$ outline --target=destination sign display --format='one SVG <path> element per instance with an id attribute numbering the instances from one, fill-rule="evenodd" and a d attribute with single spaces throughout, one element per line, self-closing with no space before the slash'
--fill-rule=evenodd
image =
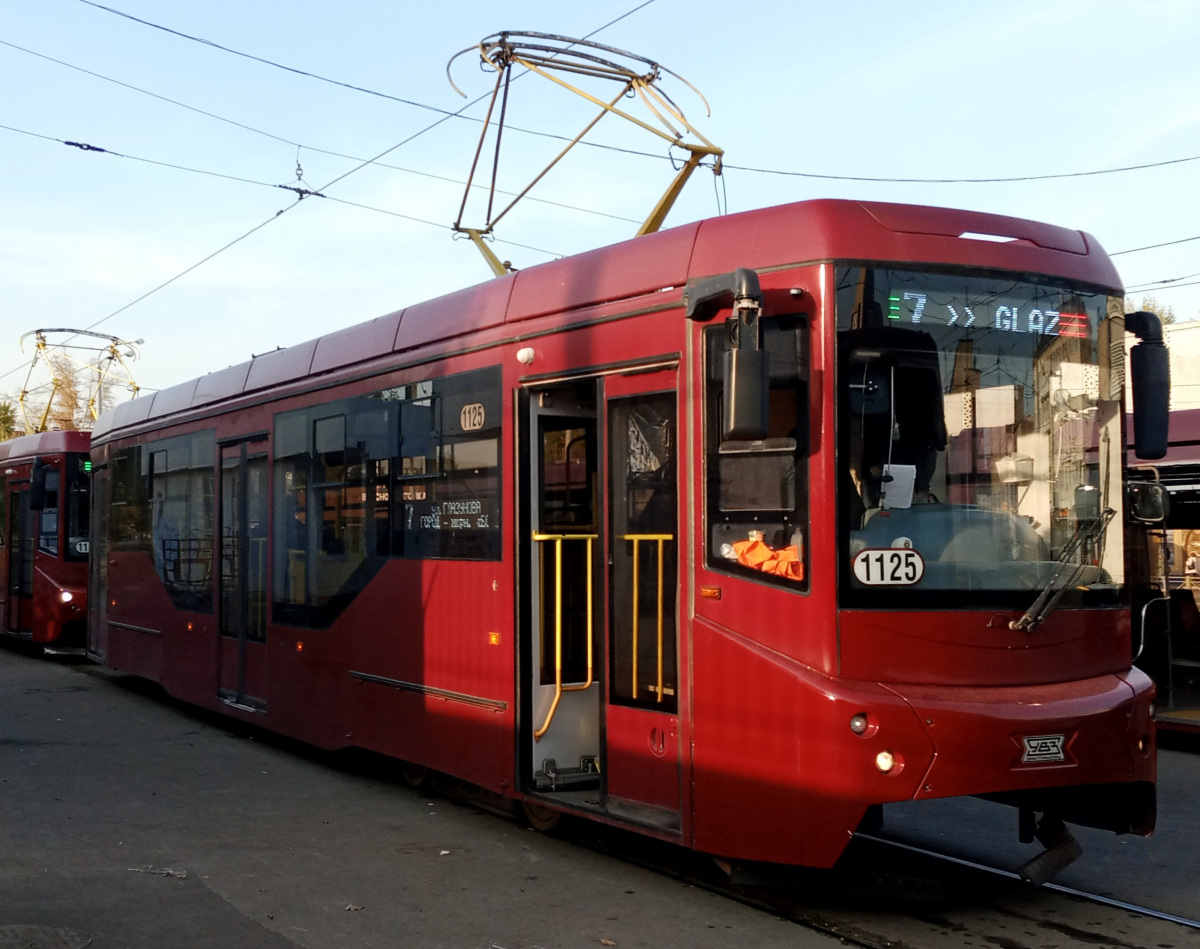
<path id="1" fill-rule="evenodd" d="M 1033 335 L 1087 338 L 1091 335 L 1088 314 L 1079 310 L 1071 311 L 1044 306 L 1024 305 L 998 298 L 969 305 L 944 293 L 933 294 L 917 290 L 893 290 L 888 297 L 887 318 L 891 324 L 925 325 L 984 329 Z"/>
<path id="2" fill-rule="evenodd" d="M 498 527 L 499 520 L 493 509 L 493 502 L 477 499 L 466 500 L 418 501 L 405 503 L 405 529 L 409 531 L 431 531 L 486 530 Z"/>

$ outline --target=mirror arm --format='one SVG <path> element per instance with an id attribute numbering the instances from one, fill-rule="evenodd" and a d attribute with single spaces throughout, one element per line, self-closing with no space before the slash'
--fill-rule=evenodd
<path id="1" fill-rule="evenodd" d="M 1164 337 L 1161 320 L 1156 314 L 1146 311 L 1139 311 L 1125 314 L 1125 329 L 1135 335 L 1140 341 L 1152 344 L 1164 344 Z"/>
<path id="2" fill-rule="evenodd" d="M 685 315 L 689 320 L 708 321 L 722 308 L 731 303 L 740 326 L 753 322 L 762 309 L 763 297 L 757 273 L 750 268 L 738 268 L 732 272 L 696 281 L 684 288 L 683 299 L 685 307 Z M 753 313 L 749 320 L 744 320 L 742 314 L 751 309 Z M 744 347 L 739 331 L 738 348 Z M 757 331 L 752 334 L 757 349 Z"/>

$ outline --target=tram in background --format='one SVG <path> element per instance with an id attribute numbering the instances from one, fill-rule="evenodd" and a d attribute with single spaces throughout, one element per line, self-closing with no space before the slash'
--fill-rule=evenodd
<path id="1" fill-rule="evenodd" d="M 1166 492 L 1168 501 L 1163 521 L 1152 531 L 1148 548 L 1149 577 L 1133 595 L 1136 624 L 1135 664 L 1153 678 L 1159 691 L 1159 727 L 1175 731 L 1200 733 L 1200 613 L 1195 596 L 1200 590 L 1200 409 L 1171 411 L 1169 445 L 1165 456 L 1151 466 L 1138 466 L 1130 473 L 1135 483 L 1158 483 Z M 1138 464 L 1131 447 L 1130 465 Z"/>
<path id="2" fill-rule="evenodd" d="M 68 431 L 26 435 L 0 443 L 0 610 L 3 634 L 43 645 L 46 650 L 83 652 L 86 639 L 90 505 L 90 436 L 88 432 Z"/>
<path id="3" fill-rule="evenodd" d="M 327 748 L 365 747 L 518 799 L 539 826 L 563 811 L 634 829 L 729 859 L 832 866 L 856 829 L 890 802 L 979 794 L 1017 806 L 1021 833 L 1059 859 L 1069 836 L 1062 821 L 1148 835 L 1155 821 L 1154 686 L 1131 662 L 1122 364 L 1127 329 L 1143 338 L 1132 350 L 1140 451 L 1152 458 L 1166 437 L 1166 355 L 1153 316 L 1126 323 L 1117 271 L 1089 235 L 1023 220 L 931 208 L 821 200 L 709 219 L 514 273 L 122 404 L 99 419 L 93 437 L 96 502 L 90 653 L 110 666 L 158 681 L 173 696 Z"/>

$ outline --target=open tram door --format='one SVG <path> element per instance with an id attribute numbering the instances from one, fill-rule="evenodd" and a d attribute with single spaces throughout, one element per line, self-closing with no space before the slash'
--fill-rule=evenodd
<path id="1" fill-rule="evenodd" d="M 521 538 L 523 677 L 522 785 L 526 791 L 571 808 L 594 811 L 668 831 L 680 830 L 681 768 L 678 717 L 678 604 L 677 369 L 661 365 L 528 390 L 524 395 Z"/>
<path id="2" fill-rule="evenodd" d="M 226 704 L 249 711 L 265 711 L 267 691 L 267 652 L 266 641 L 268 598 L 267 575 L 268 473 L 268 435 L 264 434 L 220 442 L 220 515 L 218 605 L 219 626 L 218 697 Z"/>
<path id="3" fill-rule="evenodd" d="M 6 556 L 7 580 L 5 587 L 4 631 L 30 636 L 33 628 L 33 581 L 37 514 L 33 508 L 29 481 L 9 481 L 7 503 L 7 549 L 3 552 Z"/>

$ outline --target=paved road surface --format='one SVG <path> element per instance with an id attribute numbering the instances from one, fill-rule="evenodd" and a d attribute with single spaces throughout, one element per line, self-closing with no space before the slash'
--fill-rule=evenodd
<path id="1" fill-rule="evenodd" d="M 85 666 L 55 663 L 0 647 L 0 947 L 92 946 L 96 949 L 288 949 L 292 947 L 434 947 L 522 949 L 581 946 L 824 949 L 838 942 L 739 904 L 479 811 L 331 765 L 330 759 L 250 737 L 137 688 L 133 681 Z"/>

